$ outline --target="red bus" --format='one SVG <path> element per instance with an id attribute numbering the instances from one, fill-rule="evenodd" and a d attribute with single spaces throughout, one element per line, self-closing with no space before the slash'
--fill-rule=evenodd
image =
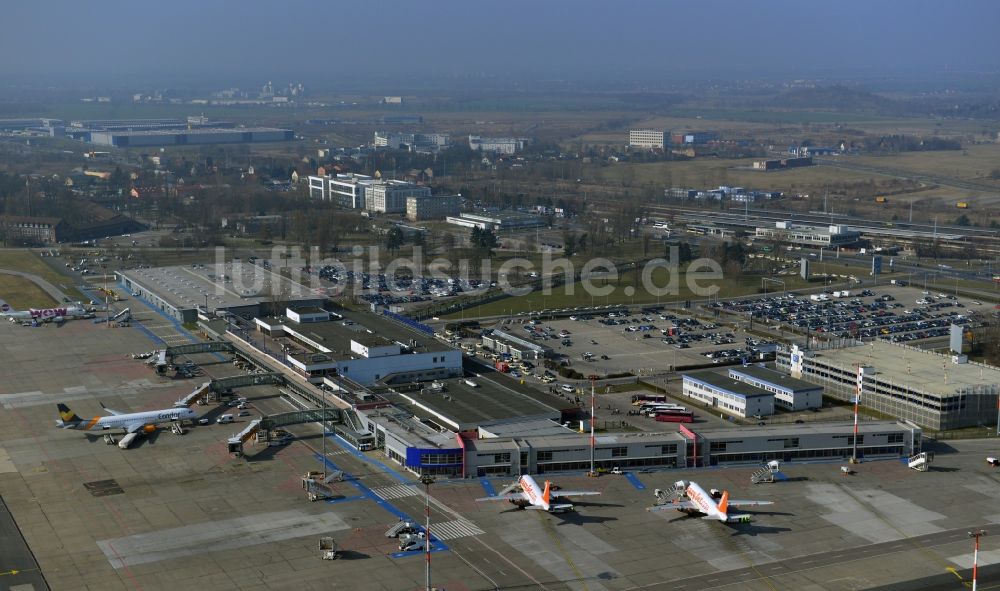
<path id="1" fill-rule="evenodd" d="M 693 423 L 693 413 L 690 411 L 663 411 L 656 414 L 655 419 L 658 422 Z"/>

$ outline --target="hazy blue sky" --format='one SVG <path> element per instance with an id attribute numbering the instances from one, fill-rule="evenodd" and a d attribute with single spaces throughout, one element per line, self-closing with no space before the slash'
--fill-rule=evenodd
<path id="1" fill-rule="evenodd" d="M 16 0 L 2 5 L 4 28 L 0 42 L 0 75 L 40 77 L 71 75 L 128 83 L 129 78 L 176 80 L 212 78 L 221 83 L 238 78 L 326 80 L 345 74 L 479 74 L 600 78 L 606 75 L 661 78 L 677 74 L 735 77 L 842 75 L 896 72 L 997 69 L 1000 52 L 1000 2 L 992 0 L 893 0 L 835 1 L 707 0 L 667 1 L 425 0 L 358 0 L 334 2 L 291 0 L 175 0 L 156 2 L 141 0 Z"/>

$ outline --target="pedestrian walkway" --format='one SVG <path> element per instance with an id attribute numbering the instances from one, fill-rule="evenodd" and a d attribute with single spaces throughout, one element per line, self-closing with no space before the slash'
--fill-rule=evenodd
<path id="1" fill-rule="evenodd" d="M 384 500 L 388 500 L 413 496 L 421 494 L 419 489 L 414 485 L 392 485 L 394 486 L 389 486 L 371 489 L 373 492 Z"/>
<path id="2" fill-rule="evenodd" d="M 448 540 L 485 534 L 485 532 L 474 524 L 464 519 L 459 519 L 442 523 L 432 522 L 430 529 L 433 538 L 437 538 L 443 540 Z"/>

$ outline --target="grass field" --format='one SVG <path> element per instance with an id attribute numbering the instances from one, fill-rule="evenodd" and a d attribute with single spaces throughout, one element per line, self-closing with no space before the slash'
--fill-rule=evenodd
<path id="1" fill-rule="evenodd" d="M 924 174 L 938 174 L 955 178 L 985 182 L 995 182 L 1000 191 L 1000 181 L 993 181 L 987 178 L 992 171 L 1000 167 L 1000 144 L 979 144 L 969 145 L 962 150 L 923 152 L 911 152 L 890 156 L 864 156 L 852 157 L 851 161 L 873 166 L 884 166 L 890 168 Z"/>
<path id="2" fill-rule="evenodd" d="M 58 287 L 67 284 L 72 281 L 69 277 L 57 272 L 51 267 L 36 253 L 26 249 L 0 249 L 0 268 L 25 272 L 35 274 L 45 279 Z"/>
<path id="3" fill-rule="evenodd" d="M 0 249 L 0 269 L 9 269 L 38 275 L 64 291 L 66 295 L 75 300 L 80 300 L 84 299 L 83 295 L 73 287 L 73 279 L 57 271 L 43 260 L 40 255 L 27 249 Z M 62 259 L 52 259 L 56 261 L 62 261 Z"/>
<path id="4" fill-rule="evenodd" d="M 0 274 L 0 297 L 16 309 L 23 310 L 33 307 L 39 308 L 51 306 L 58 303 L 42 289 L 26 278 L 12 275 Z"/>
<path id="5" fill-rule="evenodd" d="M 749 170 L 753 159 L 710 159 L 636 164 L 622 163 L 593 170 L 600 182 L 616 183 L 637 187 L 652 185 L 657 187 L 672 186 L 708 188 L 719 185 L 730 185 L 750 187 L 761 190 L 772 190 L 809 193 L 834 183 L 864 182 L 877 176 L 870 173 L 852 171 L 821 166 L 805 167 L 770 173 L 765 173 Z"/>

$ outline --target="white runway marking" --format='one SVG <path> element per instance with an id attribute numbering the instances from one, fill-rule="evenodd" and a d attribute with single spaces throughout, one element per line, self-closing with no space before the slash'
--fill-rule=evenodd
<path id="1" fill-rule="evenodd" d="M 233 549 L 294 538 L 317 535 L 350 528 L 336 513 L 309 514 L 302 511 L 284 511 L 211 522 L 98 541 L 97 544 L 115 569 L 136 565 L 216 551 Z"/>

